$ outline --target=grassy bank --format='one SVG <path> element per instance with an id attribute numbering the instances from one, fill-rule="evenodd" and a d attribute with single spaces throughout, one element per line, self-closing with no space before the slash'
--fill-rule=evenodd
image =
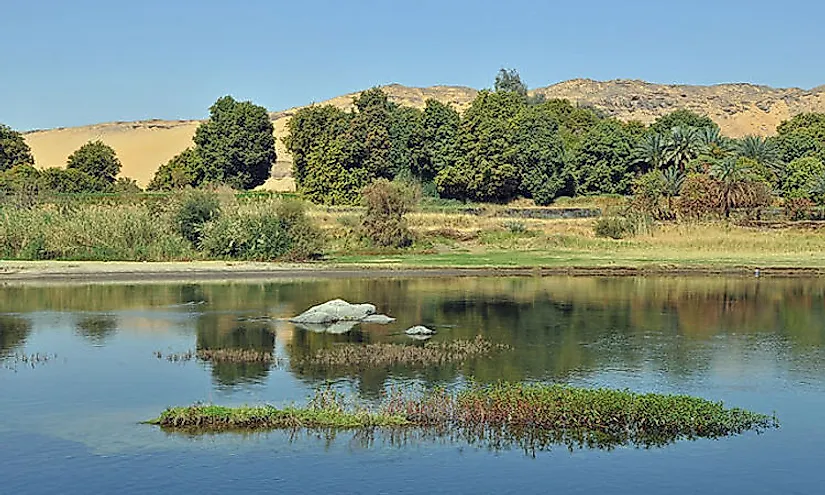
<path id="1" fill-rule="evenodd" d="M 551 443 L 574 443 L 598 446 L 624 445 L 650 446 L 667 444 L 682 439 L 715 438 L 778 427 L 776 418 L 735 408 L 727 409 L 720 403 L 683 395 L 639 394 L 624 390 L 583 389 L 557 385 L 499 383 L 492 386 L 474 386 L 454 394 L 439 390 L 412 397 L 396 393 L 375 409 L 347 405 L 341 396 L 329 390 L 319 392 L 306 407 L 277 408 L 270 406 L 232 408 L 198 405 L 168 409 L 149 423 L 165 428 L 201 432 L 247 429 L 332 428 L 352 429 L 376 427 L 430 429 L 445 435 L 476 435 L 489 439 L 496 435 L 500 440 L 528 438 Z"/>
<path id="2" fill-rule="evenodd" d="M 795 226 L 791 222 L 780 228 L 741 227 L 725 221 L 673 223 L 660 223 L 642 234 L 619 240 L 595 236 L 593 218 L 523 218 L 502 216 L 504 211 L 518 206 L 471 205 L 481 211 L 472 214 L 451 206 L 435 211 L 426 207 L 405 216 L 415 241 L 411 247 L 398 250 L 372 248 L 358 236 L 360 210 L 308 206 L 305 211 L 273 196 L 242 200 L 231 194 L 220 194 L 214 200 L 186 194 L 165 201 L 104 204 L 74 201 L 41 204 L 27 208 L 0 206 L 0 258 L 8 260 L 134 261 L 276 261 L 308 259 L 322 253 L 322 259 L 306 266 L 317 269 L 354 268 L 543 268 L 551 270 L 579 269 L 671 271 L 744 271 L 759 268 L 825 270 L 825 238 L 811 222 Z M 610 202 L 598 205 L 600 209 L 610 209 Z"/>

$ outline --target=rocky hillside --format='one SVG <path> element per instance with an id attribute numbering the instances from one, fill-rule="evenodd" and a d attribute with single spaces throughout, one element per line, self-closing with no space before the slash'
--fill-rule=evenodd
<path id="1" fill-rule="evenodd" d="M 534 90 L 548 98 L 565 98 L 579 104 L 593 107 L 624 120 L 634 119 L 647 123 L 676 109 L 685 108 L 706 114 L 715 120 L 727 135 L 738 137 L 748 134 L 771 135 L 780 122 L 802 112 L 825 112 L 825 85 L 811 90 L 773 88 L 748 84 L 726 84 L 710 86 L 662 85 L 633 80 L 599 81 L 577 79 Z M 89 140 L 100 139 L 114 147 L 123 164 L 122 174 L 134 178 L 142 185 L 148 184 L 158 166 L 189 146 L 199 121 L 151 121 L 107 123 L 81 127 L 35 131 L 25 135 L 39 167 L 63 165 L 70 153 Z M 475 89 L 456 86 L 436 86 L 425 88 L 414 88 L 395 84 L 384 87 L 390 98 L 400 104 L 423 108 L 426 99 L 433 98 L 453 105 L 460 110 L 466 109 L 477 93 Z M 274 189 L 288 189 L 292 187 L 290 174 L 291 159 L 281 143 L 288 120 L 298 108 L 270 113 L 278 140 L 278 162 L 273 170 L 273 178 L 266 187 Z M 353 93 L 318 103 L 351 109 Z"/>

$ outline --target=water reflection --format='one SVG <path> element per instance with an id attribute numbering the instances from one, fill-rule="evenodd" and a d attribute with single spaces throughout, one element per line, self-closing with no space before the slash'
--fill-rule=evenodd
<path id="1" fill-rule="evenodd" d="M 79 316 L 76 322 L 76 330 L 78 334 L 85 338 L 95 345 L 103 345 L 107 339 L 118 331 L 118 321 L 116 317 L 112 315 L 101 314 L 103 315 L 83 315 Z"/>
<path id="2" fill-rule="evenodd" d="M 198 350 L 240 349 L 272 353 L 275 347 L 275 336 L 266 322 L 256 322 L 240 321 L 236 315 L 230 314 L 222 314 L 206 313 L 197 318 L 196 346 Z M 217 383 L 223 386 L 233 386 L 245 383 L 259 383 L 264 381 L 269 372 L 270 364 L 263 362 L 216 362 L 211 364 L 212 375 Z"/>
<path id="3" fill-rule="evenodd" d="M 32 328 L 31 322 L 27 319 L 22 317 L 11 315 L 0 315 L 0 358 L 6 357 L 12 354 L 16 349 L 24 344 Z"/>
<path id="4" fill-rule="evenodd" d="M 174 312 L 189 321 L 196 349 L 247 349 L 273 353 L 279 340 L 292 374 L 312 386 L 327 380 L 352 379 L 363 396 L 377 397 L 391 380 L 413 379 L 431 385 L 468 377 L 481 381 L 547 379 L 567 380 L 570 376 L 615 367 L 627 370 L 654 369 L 673 378 L 687 378 L 708 369 L 721 353 L 734 365 L 748 346 L 758 346 L 762 353 L 799 364 L 802 369 L 824 364 L 821 352 L 812 352 L 825 347 L 825 282 L 812 279 L 689 278 L 636 278 L 514 277 L 508 278 L 462 278 L 289 280 L 273 282 L 165 285 L 137 284 L 132 285 L 12 286 L 0 288 L 0 313 L 55 311 L 76 313 L 76 332 L 102 346 L 125 320 L 116 316 L 127 310 L 131 316 L 150 320 Z M 399 366 L 356 371 L 342 367 L 310 365 L 307 359 L 321 350 L 342 343 L 391 343 L 416 346 L 403 336 L 403 329 L 419 324 L 437 328 L 436 340 L 472 339 L 479 335 L 496 344 L 505 344 L 513 350 L 463 362 L 422 368 Z M 388 326 L 360 324 L 341 336 L 301 330 L 279 320 L 299 313 L 311 306 L 335 298 L 376 304 L 379 311 L 398 318 Z M 264 382 L 271 370 L 267 363 L 219 363 L 211 367 L 215 382 L 222 387 Z M 31 327 L 26 318 L 12 315 L 0 318 L 0 348 L 5 351 L 24 342 Z M 129 332 L 163 329 L 163 325 L 129 326 Z"/>

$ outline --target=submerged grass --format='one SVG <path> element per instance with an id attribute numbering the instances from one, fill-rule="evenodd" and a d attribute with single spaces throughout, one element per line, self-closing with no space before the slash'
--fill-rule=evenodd
<path id="1" fill-rule="evenodd" d="M 203 405 L 168 409 L 150 423 L 169 429 L 206 432 L 240 429 L 338 428 L 342 429 L 383 428 L 421 429 L 437 436 L 459 437 L 474 443 L 482 442 L 490 446 L 517 445 L 530 450 L 543 450 L 557 444 L 582 447 L 611 448 L 622 444 L 648 447 L 665 445 L 681 439 L 715 438 L 778 427 L 777 418 L 736 408 L 727 409 L 722 403 L 684 395 L 640 394 L 625 390 L 583 389 L 560 385 L 500 383 L 488 386 L 472 386 L 455 394 L 439 389 L 413 397 L 400 393 L 393 393 L 377 409 L 347 405 L 339 394 L 331 390 L 319 391 L 306 407 L 277 408 L 269 406 L 231 408 Z"/>

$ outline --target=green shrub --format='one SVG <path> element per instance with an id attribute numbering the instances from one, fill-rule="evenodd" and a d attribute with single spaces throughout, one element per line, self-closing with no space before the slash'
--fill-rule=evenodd
<path id="1" fill-rule="evenodd" d="M 412 244 L 413 237 L 407 226 L 404 215 L 411 210 L 412 200 L 408 192 L 400 186 L 385 179 L 380 179 L 363 189 L 363 200 L 367 211 L 362 215 L 360 229 L 362 236 L 374 245 L 379 247 L 396 248 L 406 247 Z"/>
<path id="2" fill-rule="evenodd" d="M 201 232 L 205 223 L 219 216 L 221 206 L 218 194 L 212 191 L 189 189 L 183 192 L 173 207 L 173 219 L 178 232 L 182 236 L 197 247 L 201 239 Z"/>
<path id="3" fill-rule="evenodd" d="M 306 215 L 302 204 L 292 201 L 275 202 L 269 201 L 263 203 L 246 204 L 224 212 L 219 216 L 204 225 L 200 242 L 201 248 L 209 257 L 220 258 L 231 258 L 257 261 L 286 260 L 302 260 L 316 257 L 321 254 L 323 246 L 322 234 L 310 222 Z"/>
<path id="4" fill-rule="evenodd" d="M 597 219 L 594 225 L 594 232 L 597 237 L 605 237 L 615 239 L 622 239 L 632 234 L 632 227 L 630 222 L 627 218 L 615 216 L 616 217 L 611 216 L 609 217 L 601 217 Z"/>

